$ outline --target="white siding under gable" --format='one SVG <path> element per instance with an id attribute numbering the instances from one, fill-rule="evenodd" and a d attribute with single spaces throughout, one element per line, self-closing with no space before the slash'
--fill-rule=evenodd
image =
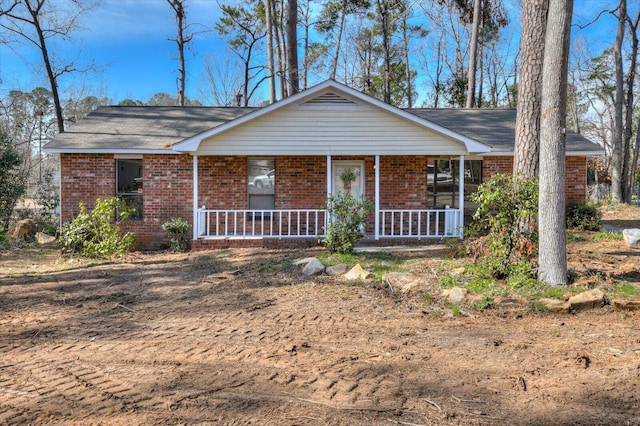
<path id="1" fill-rule="evenodd" d="M 358 155 L 463 155 L 467 153 L 464 144 L 384 110 L 330 93 L 324 93 L 318 97 L 274 111 L 246 122 L 227 131 L 203 140 L 198 149 L 197 155 Z"/>

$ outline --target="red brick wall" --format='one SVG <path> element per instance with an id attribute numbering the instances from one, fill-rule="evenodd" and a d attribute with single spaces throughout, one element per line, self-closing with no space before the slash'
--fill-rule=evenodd
<path id="1" fill-rule="evenodd" d="M 587 158 L 571 156 L 566 158 L 566 206 L 583 201 L 587 199 Z"/>
<path id="2" fill-rule="evenodd" d="M 143 220 L 120 222 L 120 228 L 125 232 L 130 231 L 135 232 L 139 249 L 158 249 L 167 246 L 166 232 L 160 228 L 163 222 L 174 218 L 181 217 L 190 222 L 192 221 L 192 157 L 188 155 L 143 155 Z M 61 206 L 63 223 L 69 222 L 77 215 L 79 202 L 85 202 L 90 209 L 98 198 L 107 198 L 116 195 L 116 186 L 115 157 L 110 154 L 61 154 Z"/>
<path id="3" fill-rule="evenodd" d="M 164 222 L 176 218 L 182 218 L 192 224 L 192 201 L 193 197 L 192 174 L 192 157 L 188 155 L 145 155 L 143 157 L 143 220 L 121 222 L 120 227 L 123 231 L 130 231 L 136 234 L 139 248 L 149 250 L 157 250 L 168 246 L 167 233 L 160 227 Z"/>
<path id="4" fill-rule="evenodd" d="M 141 249 L 159 249 L 167 246 L 166 232 L 161 229 L 162 222 L 179 217 L 191 222 L 193 201 L 192 174 L 193 161 L 190 155 L 143 155 L 143 198 L 144 220 L 120 223 L 123 231 L 135 231 Z M 113 154 L 61 154 L 62 181 L 61 193 L 62 221 L 69 222 L 78 211 L 78 203 L 84 201 L 91 207 L 97 198 L 115 196 L 115 162 Z M 324 208 L 326 199 L 326 156 L 287 156 L 276 158 L 276 208 Z M 199 173 L 199 205 L 212 209 L 248 209 L 247 157 L 200 157 L 198 165 Z M 430 207 L 426 176 L 429 157 L 387 156 L 381 157 L 380 172 L 381 208 L 422 209 Z M 586 194 L 586 157 L 567 157 L 567 203 L 570 204 L 584 199 Z M 375 179 L 374 156 L 335 156 L 331 161 L 365 161 L 365 191 L 367 199 L 374 200 Z M 512 157 L 485 157 L 483 164 L 483 180 L 496 173 L 510 173 L 512 169 Z M 369 219 L 368 231 L 373 232 L 373 213 Z M 198 243 L 198 247 L 221 246 Z"/>
<path id="5" fill-rule="evenodd" d="M 115 164 L 113 155 L 103 154 L 60 154 L 61 178 L 61 201 L 62 223 L 69 223 L 79 212 L 78 206 L 80 202 L 86 203 L 88 207 L 93 207 L 97 198 L 107 198 L 115 195 Z"/>
<path id="6" fill-rule="evenodd" d="M 326 156 L 313 156 L 309 157 L 294 156 L 290 157 L 278 157 L 275 161 L 276 172 L 275 189 L 275 209 L 323 209 L 326 205 L 327 179 L 327 165 Z"/>
<path id="7" fill-rule="evenodd" d="M 511 174 L 513 170 L 513 157 L 509 156 L 505 157 L 499 156 L 501 157 L 484 157 L 482 163 L 482 181 L 484 182 L 488 180 L 492 176 L 499 173 L 506 174 Z"/>
<path id="8" fill-rule="evenodd" d="M 380 209 L 428 209 L 427 166 L 429 161 L 429 157 L 419 156 L 414 157 L 404 156 L 387 156 L 380 158 L 380 196 L 381 200 L 380 205 Z"/>
<path id="9" fill-rule="evenodd" d="M 587 159 L 583 156 L 568 156 L 566 159 L 566 204 L 569 205 L 585 200 L 587 195 Z M 513 157 L 484 157 L 483 161 L 482 170 L 483 181 L 487 180 L 493 175 L 497 173 L 512 173 L 513 169 Z"/>

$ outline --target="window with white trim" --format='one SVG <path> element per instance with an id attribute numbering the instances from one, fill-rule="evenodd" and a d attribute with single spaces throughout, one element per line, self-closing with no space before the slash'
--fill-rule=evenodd
<path id="1" fill-rule="evenodd" d="M 251 210 L 275 210 L 275 190 L 276 180 L 275 159 L 248 159 L 248 197 L 249 203 L 248 208 Z"/>

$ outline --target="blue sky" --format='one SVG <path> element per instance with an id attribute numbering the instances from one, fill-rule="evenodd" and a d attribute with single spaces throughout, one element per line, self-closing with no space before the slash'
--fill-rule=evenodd
<path id="1" fill-rule="evenodd" d="M 92 60 L 101 71 L 74 75 L 72 80 L 66 78 L 60 82 L 63 89 L 85 87 L 85 94 L 104 95 L 110 97 L 115 104 L 125 98 L 146 100 L 156 92 L 176 93 L 177 63 L 177 50 L 174 42 L 167 39 L 175 37 L 175 24 L 173 11 L 165 0 L 103 0 L 81 20 L 85 30 L 74 34 L 75 44 L 59 46 L 73 53 L 80 47 L 81 59 Z M 49 87 L 44 73 L 27 65 L 42 63 L 38 51 L 24 44 L 10 46 L 0 45 L 0 97 L 12 89 L 29 91 L 38 86 Z M 210 32 L 197 35 L 192 46 L 197 55 L 189 53 L 187 88 L 187 97 L 203 99 L 197 88 L 201 81 L 201 64 L 205 54 L 224 55 L 223 43 L 219 41 L 216 33 Z M 612 44 L 615 33 L 616 19 L 606 13 L 598 22 L 587 29 L 574 31 L 574 41 L 583 40 L 590 50 L 597 52 Z M 212 27 L 219 17 L 219 9 L 215 0 L 189 0 L 187 10 L 188 22 L 198 22 Z M 574 23 L 583 24 L 593 19 L 599 11 L 617 2 L 613 0 L 575 0 Z M 518 0 L 503 0 L 511 12 L 516 14 Z M 637 8 L 634 1 L 630 1 L 630 7 Z"/>

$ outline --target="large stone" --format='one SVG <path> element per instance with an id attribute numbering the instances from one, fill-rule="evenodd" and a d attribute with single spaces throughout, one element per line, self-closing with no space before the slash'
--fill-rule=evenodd
<path id="1" fill-rule="evenodd" d="M 617 298 L 610 301 L 611 304 L 615 309 L 620 310 L 633 311 L 640 310 L 640 300 L 620 299 Z"/>
<path id="2" fill-rule="evenodd" d="M 393 272 L 384 275 L 383 279 L 393 290 L 397 290 L 403 293 L 408 293 L 424 284 L 425 278 L 422 276 L 414 274 Z"/>
<path id="3" fill-rule="evenodd" d="M 330 276 L 336 276 L 341 275 L 347 272 L 348 268 L 349 267 L 345 264 L 339 264 L 331 266 L 330 266 L 326 268 L 326 274 Z"/>
<path id="4" fill-rule="evenodd" d="M 463 288 L 458 287 L 454 287 L 443 291 L 443 297 L 447 298 L 450 302 L 455 303 L 461 303 L 465 301 L 467 297 L 467 290 Z"/>
<path id="5" fill-rule="evenodd" d="M 313 258 L 306 264 L 302 271 L 303 274 L 309 276 L 317 275 L 323 273 L 325 269 L 325 267 L 318 259 L 314 258 Z"/>
<path id="6" fill-rule="evenodd" d="M 353 280 L 364 280 L 368 277 L 370 273 L 363 268 L 362 268 L 360 264 L 356 264 L 352 269 L 347 272 L 344 276 L 345 279 L 350 281 Z"/>
<path id="7" fill-rule="evenodd" d="M 56 237 L 54 236 L 49 235 L 42 232 L 37 232 L 35 236 L 37 243 L 41 245 L 53 243 L 56 239 Z"/>
<path id="8" fill-rule="evenodd" d="M 36 224 L 30 219 L 24 219 L 17 222 L 12 234 L 11 237 L 15 239 L 22 239 L 28 241 L 33 241 L 37 230 Z"/>
<path id="9" fill-rule="evenodd" d="M 622 232 L 624 240 L 629 247 L 633 248 L 640 249 L 640 229 L 624 229 Z"/>
<path id="10" fill-rule="evenodd" d="M 571 306 L 569 302 L 556 299 L 548 298 L 543 298 L 539 300 L 548 310 L 558 313 L 567 314 L 571 311 Z"/>
<path id="11" fill-rule="evenodd" d="M 569 303 L 573 311 L 577 311 L 598 308 L 603 307 L 606 303 L 606 299 L 604 294 L 601 290 L 597 289 L 593 289 L 578 294 L 569 298 Z"/>
<path id="12" fill-rule="evenodd" d="M 313 257 L 308 257 L 304 258 L 298 259 L 293 262 L 293 265 L 298 266 L 305 265 L 305 266 L 310 262 L 314 260 L 317 260 L 317 258 Z"/>

